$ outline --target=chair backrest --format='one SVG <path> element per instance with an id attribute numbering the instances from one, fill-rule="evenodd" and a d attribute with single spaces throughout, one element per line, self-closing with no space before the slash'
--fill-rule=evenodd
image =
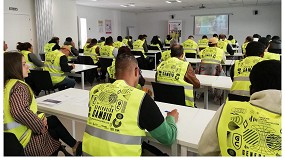
<path id="1" fill-rule="evenodd" d="M 84 53 L 84 49 L 79 49 L 79 53 Z"/>
<path id="2" fill-rule="evenodd" d="M 25 156 L 23 147 L 15 135 L 15 134 L 8 132 L 4 132 L 4 156 Z"/>
<path id="3" fill-rule="evenodd" d="M 157 101 L 163 102 L 180 105 L 184 105 L 185 107 L 185 98 L 184 87 L 182 86 L 167 84 L 155 82 L 151 82 L 152 84 L 153 89 L 154 93 L 154 100 Z"/>
<path id="4" fill-rule="evenodd" d="M 143 53 L 140 51 L 132 51 L 130 52 L 134 55 L 141 56 L 138 58 L 136 58 L 138 62 L 138 65 L 140 69 L 149 69 L 148 65 L 149 66 L 148 62 L 149 63 L 144 57 Z"/>
<path id="5" fill-rule="evenodd" d="M 51 91 L 50 90 L 54 91 L 54 89 L 51 78 L 50 73 L 48 71 L 36 70 L 31 70 L 31 76 L 33 83 L 34 81 L 35 87 L 39 90 Z"/>
<path id="6" fill-rule="evenodd" d="M 77 63 L 80 64 L 94 65 L 94 63 L 93 59 L 89 56 L 78 56 L 77 59 Z"/>
<path id="7" fill-rule="evenodd" d="M 161 50 L 157 47 L 159 46 L 148 46 L 148 49 L 151 50 Z"/>

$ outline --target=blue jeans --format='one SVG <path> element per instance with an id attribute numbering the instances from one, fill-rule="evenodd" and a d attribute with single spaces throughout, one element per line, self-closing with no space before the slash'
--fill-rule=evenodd
<path id="1" fill-rule="evenodd" d="M 54 88 L 58 88 L 59 91 L 69 88 L 74 88 L 76 81 L 75 80 L 68 77 L 65 77 L 64 80 L 54 85 Z"/>

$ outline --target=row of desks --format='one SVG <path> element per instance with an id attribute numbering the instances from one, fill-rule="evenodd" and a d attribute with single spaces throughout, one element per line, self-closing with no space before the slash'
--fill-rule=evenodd
<path id="1" fill-rule="evenodd" d="M 196 74 L 197 79 L 200 81 L 201 89 L 203 90 L 204 94 L 204 108 L 207 109 L 208 109 L 208 91 L 209 87 L 225 90 L 228 92 L 230 89 L 232 85 L 232 81 L 231 81 L 230 77 L 222 76 L 218 76 L 202 75 Z M 142 75 L 148 83 L 149 82 L 155 82 L 155 77 L 156 71 L 146 70 L 142 70 Z M 225 98 L 227 95 L 228 94 L 224 94 Z"/>
<path id="2" fill-rule="evenodd" d="M 208 123 L 212 118 L 215 113 L 215 111 L 208 110 L 177 105 L 159 102 L 156 102 L 160 110 L 164 117 L 166 116 L 166 111 L 170 111 L 174 109 L 177 109 L 179 113 L 179 118 L 177 124 L 178 131 L 176 143 L 172 144 L 172 155 L 175 156 L 177 155 L 178 147 L 181 147 L 181 156 L 187 156 L 187 151 L 191 151 L 198 154 L 198 143 L 204 130 Z M 76 129 L 75 122 L 87 123 L 86 122 L 88 114 L 89 91 L 80 89 L 70 88 L 65 90 L 48 95 L 36 99 L 38 106 L 38 110 L 45 113 L 50 114 L 69 119 L 72 121 L 72 134 L 75 139 L 76 137 Z M 59 103 L 45 102 L 47 99 L 59 101 Z"/>

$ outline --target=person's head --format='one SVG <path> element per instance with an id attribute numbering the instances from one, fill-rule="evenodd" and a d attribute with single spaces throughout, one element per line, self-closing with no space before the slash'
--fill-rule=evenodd
<path id="1" fill-rule="evenodd" d="M 147 35 L 145 34 L 143 34 L 144 39 L 148 38 L 147 37 Z"/>
<path id="2" fill-rule="evenodd" d="M 68 42 L 72 42 L 72 38 L 71 37 L 67 37 L 65 41 Z"/>
<path id="3" fill-rule="evenodd" d="M 151 44 L 158 44 L 159 42 L 159 40 L 157 36 L 153 36 L 152 41 L 151 39 Z"/>
<path id="4" fill-rule="evenodd" d="M 178 59 L 182 59 L 183 58 L 184 50 L 182 45 L 177 44 L 171 47 L 171 55 L 170 53 L 171 57 L 177 57 Z"/>
<path id="5" fill-rule="evenodd" d="M 23 42 L 25 43 L 18 42 L 17 45 L 17 47 L 16 47 L 18 51 L 24 51 L 22 50 L 33 52 L 33 48 L 31 44 L 28 42 Z"/>
<path id="6" fill-rule="evenodd" d="M 101 37 L 100 39 L 101 41 L 105 41 L 105 37 Z"/>
<path id="7" fill-rule="evenodd" d="M 187 38 L 193 40 L 195 38 L 193 37 L 195 36 L 191 35 Z"/>
<path id="8" fill-rule="evenodd" d="M 105 41 L 105 45 L 112 45 L 113 43 L 113 41 L 112 37 L 107 37 Z"/>
<path id="9" fill-rule="evenodd" d="M 129 36 L 129 39 L 132 40 L 132 36 Z"/>
<path id="10" fill-rule="evenodd" d="M 67 45 L 65 45 L 61 47 L 60 50 L 63 54 L 66 54 L 64 55 L 68 57 L 71 53 L 71 50 L 69 46 Z"/>
<path id="11" fill-rule="evenodd" d="M 125 46 L 121 46 L 118 50 L 118 55 L 122 53 L 131 53 L 131 51 L 129 47 Z"/>
<path id="12" fill-rule="evenodd" d="M 24 57 L 21 53 L 17 52 L 5 52 L 4 55 L 4 86 L 7 81 L 11 79 L 15 79 L 24 80 L 24 78 L 28 77 L 28 73 L 29 69 L 28 65 L 27 65 Z"/>
<path id="13" fill-rule="evenodd" d="M 59 38 L 57 37 L 52 37 L 52 39 L 48 42 L 50 43 L 54 43 L 59 44 Z"/>
<path id="14" fill-rule="evenodd" d="M 97 43 L 97 39 L 93 38 L 92 40 L 91 38 L 90 45 L 96 45 Z"/>
<path id="15" fill-rule="evenodd" d="M 207 35 L 203 35 L 202 38 L 203 39 L 207 39 Z"/>
<path id="16" fill-rule="evenodd" d="M 138 84 L 140 73 L 139 75 L 140 70 L 138 66 L 138 63 L 133 54 L 125 52 L 117 55 L 115 63 L 115 76 L 117 80 L 125 80 L 126 83 L 131 86 L 134 87 Z"/>
<path id="17" fill-rule="evenodd" d="M 90 43 L 92 39 L 93 38 L 88 38 L 86 42 L 86 43 Z"/>
<path id="18" fill-rule="evenodd" d="M 263 57 L 264 52 L 265 48 L 265 47 L 262 43 L 253 41 L 253 42 L 248 43 L 248 45 L 246 47 L 246 54 L 245 52 L 246 57 L 251 56 L 256 56 Z"/>
<path id="19" fill-rule="evenodd" d="M 8 46 L 4 40 L 3 48 L 5 52 L 8 48 Z"/>
<path id="20" fill-rule="evenodd" d="M 250 94 L 264 90 L 272 89 L 277 90 L 281 90 L 281 62 L 276 60 L 264 60 L 266 61 L 262 61 L 253 66 L 253 67 L 250 73 L 249 78 L 251 83 L 250 90 Z"/>
<path id="21" fill-rule="evenodd" d="M 253 41 L 253 37 L 251 36 L 247 36 L 245 40 L 245 42 L 252 42 Z"/>
<path id="22" fill-rule="evenodd" d="M 280 40 L 280 37 L 278 36 L 273 36 L 272 39 L 272 41 L 276 40 Z"/>
<path id="23" fill-rule="evenodd" d="M 269 40 L 267 38 L 263 37 L 262 37 L 260 38 L 259 38 L 258 42 L 262 43 L 264 45 L 265 49 L 266 52 L 269 46 Z"/>
<path id="24" fill-rule="evenodd" d="M 270 41 L 271 39 L 271 35 L 266 35 L 267 40 Z"/>
<path id="25" fill-rule="evenodd" d="M 178 42 L 176 39 L 172 39 L 170 42 L 170 48 L 171 48 L 179 43 Z"/>
<path id="26" fill-rule="evenodd" d="M 233 36 L 231 35 L 229 35 L 228 40 L 233 40 Z"/>
<path id="27" fill-rule="evenodd" d="M 144 38 L 144 36 L 143 35 L 139 35 L 138 38 L 138 39 L 143 40 Z"/>
<path id="28" fill-rule="evenodd" d="M 213 34 L 213 38 L 214 37 L 218 38 L 218 34 Z"/>
<path id="29" fill-rule="evenodd" d="M 219 37 L 220 40 L 224 40 L 226 37 L 226 35 L 222 34 L 220 34 Z"/>
<path id="30" fill-rule="evenodd" d="M 169 40 L 171 40 L 171 36 L 169 35 L 167 35 L 166 39 Z"/>
<path id="31" fill-rule="evenodd" d="M 217 38 L 213 37 L 209 39 L 208 43 L 209 47 L 213 47 L 217 46 L 218 40 Z"/>
<path id="32" fill-rule="evenodd" d="M 117 42 L 118 41 L 122 42 L 122 38 L 123 40 L 122 36 L 118 36 L 117 38 Z"/>
<path id="33" fill-rule="evenodd" d="M 253 37 L 253 41 L 256 41 L 257 42 L 261 36 L 258 34 L 254 34 Z"/>

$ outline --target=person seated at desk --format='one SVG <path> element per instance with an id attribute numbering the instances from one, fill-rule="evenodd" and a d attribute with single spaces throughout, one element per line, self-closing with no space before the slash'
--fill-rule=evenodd
<path id="1" fill-rule="evenodd" d="M 164 41 L 164 45 L 166 46 L 170 46 L 170 42 L 173 38 L 172 39 L 170 35 L 167 35 L 165 40 Z"/>
<path id="2" fill-rule="evenodd" d="M 60 50 L 56 50 L 45 54 L 45 61 L 44 63 L 45 65 L 43 69 L 47 71 L 49 71 L 54 88 L 58 88 L 60 90 L 58 91 L 63 90 L 69 88 L 74 88 L 75 84 L 75 80 L 68 77 L 64 75 L 64 72 L 70 72 L 73 68 L 74 70 L 75 66 L 74 64 L 68 65 L 68 61 L 67 58 L 71 53 L 71 51 L 69 47 L 65 45 L 60 48 Z"/>
<path id="3" fill-rule="evenodd" d="M 165 82 L 171 84 L 185 85 L 187 88 L 191 88 L 193 89 L 184 89 L 185 93 L 185 103 L 186 105 L 191 107 L 195 107 L 194 103 L 193 88 L 193 87 L 196 88 L 200 88 L 200 83 L 198 79 L 196 77 L 192 67 L 190 63 L 188 62 L 184 62 L 183 59 L 184 55 L 183 46 L 179 45 L 176 45 L 171 48 L 171 58 L 165 61 L 161 62 L 157 68 L 156 77 L 156 81 L 159 82 Z M 180 77 L 172 76 L 166 76 L 169 75 L 177 75 Z M 172 73 L 170 74 L 163 74 L 165 73 Z M 177 71 L 181 71 L 178 74 Z"/>
<path id="4" fill-rule="evenodd" d="M 201 156 L 246 156 L 250 157 L 277 156 L 281 156 L 281 141 L 282 137 L 281 130 L 281 118 L 282 120 L 281 111 L 281 62 L 274 60 L 266 60 L 258 63 L 253 67 L 249 77 L 251 83 L 250 92 L 250 102 L 230 101 L 226 101 L 225 105 L 220 107 L 216 112 L 214 116 L 205 129 L 198 144 L 198 151 Z"/>
<path id="5" fill-rule="evenodd" d="M 237 47 L 237 40 L 235 39 L 234 38 L 232 35 L 229 35 L 228 41 L 232 46 L 233 47 Z"/>
<path id="6" fill-rule="evenodd" d="M 281 54 L 282 53 L 282 49 L 281 40 L 279 36 L 273 36 L 271 42 L 270 40 L 270 45 L 268 49 L 269 52 Z"/>
<path id="7" fill-rule="evenodd" d="M 79 52 L 76 48 L 74 42 L 71 37 L 67 37 L 64 43 L 64 45 L 66 45 L 70 47 L 72 55 L 71 53 L 71 56 L 78 56 L 79 54 Z"/>
<path id="8" fill-rule="evenodd" d="M 242 49 L 242 54 L 245 55 L 246 53 L 246 47 L 248 44 L 249 43 L 253 41 L 253 40 L 252 36 L 247 36 L 244 43 L 243 42 Z"/>
<path id="9" fill-rule="evenodd" d="M 91 43 L 92 38 L 88 38 L 84 46 L 83 45 L 83 50 L 85 50 L 87 46 Z"/>
<path id="10" fill-rule="evenodd" d="M 142 152 L 141 141 L 142 137 L 146 136 L 145 129 L 149 132 L 151 136 L 163 144 L 170 145 L 175 141 L 177 133 L 176 123 L 178 119 L 178 111 L 175 109 L 168 113 L 165 119 L 156 104 L 150 96 L 144 92 L 135 88 L 137 86 L 139 79 L 139 69 L 137 61 L 133 55 L 128 53 L 124 53 L 116 58 L 115 69 L 116 69 L 115 73 L 116 81 L 112 83 L 99 84 L 93 87 L 90 92 L 89 109 L 86 128 L 83 137 L 83 145 L 82 143 L 83 156 L 141 156 Z"/>
<path id="11" fill-rule="evenodd" d="M 139 35 L 137 40 L 133 43 L 133 50 L 136 51 L 141 51 L 143 54 L 145 58 L 146 58 L 146 57 L 145 53 L 148 52 L 147 44 L 145 40 L 143 35 Z"/>
<path id="12" fill-rule="evenodd" d="M 203 35 L 202 37 L 203 38 L 199 40 L 198 43 L 199 50 L 200 50 L 204 49 L 208 47 L 208 43 L 209 41 L 207 35 Z"/>
<path id="13" fill-rule="evenodd" d="M 46 45 L 45 43 L 44 50 L 45 54 L 46 53 L 56 50 L 60 49 L 59 42 L 59 38 L 57 37 L 52 37 L 52 38 Z"/>
<path id="14" fill-rule="evenodd" d="M 194 37 L 191 35 L 190 35 L 187 40 L 182 43 L 182 47 L 183 46 L 186 58 L 195 58 L 196 56 L 199 52 L 198 44 L 194 41 Z"/>
<path id="15" fill-rule="evenodd" d="M 27 156 L 56 156 L 59 150 L 63 151 L 65 154 L 70 155 L 61 145 L 59 139 L 61 140 L 72 148 L 74 155 L 80 155 L 82 143 L 74 139 L 63 125 L 56 116 L 51 116 L 47 117 L 42 113 L 37 115 L 37 103 L 32 90 L 24 81 L 24 80 L 28 75 L 29 68 L 27 64 L 23 55 L 17 52 L 5 52 L 4 55 L 4 107 L 3 105 L 4 113 L 4 132 L 9 132 L 15 134 L 24 149 L 24 154 Z"/>
<path id="16" fill-rule="evenodd" d="M 219 35 L 219 40 L 217 44 L 217 48 L 218 47 L 224 50 L 224 52 L 230 54 L 230 55 L 234 55 L 234 50 L 232 48 L 231 43 L 230 45 L 227 39 L 226 40 L 226 35 L 222 34 Z"/>
<path id="17" fill-rule="evenodd" d="M 105 37 L 100 37 L 99 42 L 98 40 L 98 45 L 100 48 L 104 46 L 105 44 L 105 39 L 106 41 Z"/>
<path id="18" fill-rule="evenodd" d="M 270 44 L 267 38 L 263 37 L 262 37 L 260 38 L 259 38 L 258 42 L 262 43 L 262 45 L 263 43 L 265 47 L 264 54 L 263 58 L 266 59 L 271 60 L 269 59 L 274 60 L 279 60 L 280 62 L 280 57 L 281 55 L 277 53 L 274 53 L 268 52 L 268 47 L 269 49 Z"/>
<path id="19" fill-rule="evenodd" d="M 97 40 L 94 38 L 95 39 L 91 39 L 90 44 L 85 47 L 84 51 L 84 55 L 89 56 L 92 58 L 93 62 L 93 64 L 92 63 L 92 61 L 90 62 L 85 63 L 87 62 L 84 63 L 87 64 L 96 65 L 99 67 L 101 67 L 98 56 L 99 54 L 99 48 L 97 44 Z M 95 69 L 93 70 L 96 80 L 99 81 L 100 81 L 97 69 Z"/>
<path id="20" fill-rule="evenodd" d="M 116 43 L 115 41 L 113 45 L 113 46 L 118 49 L 123 46 L 125 46 L 125 45 L 122 41 L 122 39 L 123 41 L 122 36 L 118 36 L 117 39 Z"/>
<path id="21" fill-rule="evenodd" d="M 161 61 L 165 61 L 170 58 L 171 58 L 171 48 L 179 43 L 178 42 L 178 41 L 174 39 L 173 38 L 170 42 L 170 49 L 162 52 L 161 55 Z M 183 60 L 185 58 L 185 54 L 184 53 L 184 57 Z"/>
<path id="22" fill-rule="evenodd" d="M 155 47 L 156 46 L 160 51 L 161 53 L 161 50 L 163 47 L 162 43 L 159 41 L 158 36 L 153 36 L 153 38 L 152 38 L 150 46 Z"/>
<path id="23" fill-rule="evenodd" d="M 250 85 L 249 76 L 253 66 L 264 59 L 262 58 L 264 54 L 264 48 L 265 48 L 263 44 L 259 42 L 251 42 L 246 46 L 246 51 L 245 58 L 241 60 L 236 60 L 231 69 L 230 75 L 233 82 L 232 87 L 231 85 L 230 93 L 228 96 L 229 100 L 244 101 L 248 101 L 250 96 L 250 89 L 249 91 Z"/>

